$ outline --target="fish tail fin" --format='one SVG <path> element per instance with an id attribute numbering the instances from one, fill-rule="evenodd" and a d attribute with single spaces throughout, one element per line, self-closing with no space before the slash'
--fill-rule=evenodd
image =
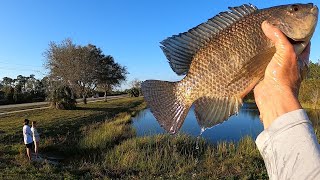
<path id="1" fill-rule="evenodd" d="M 153 114 L 156 118 L 160 125 L 167 131 L 172 134 L 174 134 L 180 129 L 192 104 L 184 100 L 183 96 L 184 92 L 177 91 L 177 84 L 180 82 L 171 82 L 155 80 L 147 80 L 142 83 L 142 93 L 147 104 Z"/>

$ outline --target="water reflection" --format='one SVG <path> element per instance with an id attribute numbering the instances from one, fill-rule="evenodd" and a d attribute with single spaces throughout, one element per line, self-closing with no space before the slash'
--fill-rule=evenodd
<path id="1" fill-rule="evenodd" d="M 202 135 L 205 139 L 211 142 L 215 143 L 219 141 L 232 141 L 236 142 L 240 140 L 243 136 L 251 136 L 254 140 L 263 129 L 263 126 L 259 118 L 259 113 L 255 104 L 244 104 L 238 115 L 230 117 L 229 120 L 222 123 L 211 128 L 206 130 Z M 148 108 L 145 110 L 140 112 L 137 116 L 133 118 L 133 126 L 136 130 L 138 136 L 144 136 L 156 134 L 166 133 L 164 129 L 160 127 L 160 126 Z M 193 108 L 191 108 L 181 129 L 180 128 L 180 133 L 188 134 L 197 137 L 200 133 L 201 129 L 198 124 L 195 117 Z M 308 109 L 307 112 L 314 126 L 320 126 L 319 122 L 320 110 L 312 110 Z"/>

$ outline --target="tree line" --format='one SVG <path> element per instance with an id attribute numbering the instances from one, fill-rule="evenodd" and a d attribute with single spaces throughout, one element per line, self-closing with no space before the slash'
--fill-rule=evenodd
<path id="1" fill-rule="evenodd" d="M 128 73 L 127 68 L 116 62 L 114 58 L 110 55 L 105 55 L 101 49 L 92 44 L 88 44 L 84 46 L 75 44 L 71 39 L 66 39 L 60 42 L 50 42 L 48 47 L 43 54 L 45 58 L 45 66 L 49 72 L 47 76 L 40 80 L 35 78 L 33 74 L 29 77 L 25 77 L 20 74 L 15 80 L 5 76 L 1 82 L 0 80 L 0 103 L 5 104 L 18 103 L 48 100 L 52 103 L 52 106 L 61 109 L 70 109 L 75 107 L 76 103 L 75 98 L 82 98 L 85 104 L 88 96 L 96 96 L 97 92 L 103 92 L 106 101 L 107 99 L 108 92 L 112 92 L 115 87 L 120 86 L 122 82 L 126 81 Z M 134 94 L 134 96 L 139 96 L 141 92 L 138 86 L 141 81 L 135 80 L 132 83 L 132 90 L 126 90 L 124 93 Z"/>
<path id="2" fill-rule="evenodd" d="M 320 61 L 319 59 L 317 63 L 310 62 L 309 67 L 309 71 L 307 77 L 303 82 L 302 80 L 301 86 L 299 92 L 299 99 L 301 102 L 308 103 L 315 105 L 319 105 L 320 103 Z"/>
<path id="3" fill-rule="evenodd" d="M 0 82 L 0 105 L 6 104 L 21 103 L 29 102 L 44 101 L 46 96 L 46 85 L 45 78 L 40 80 L 35 78 L 35 75 L 32 74 L 29 76 L 18 75 L 17 78 L 4 77 Z"/>

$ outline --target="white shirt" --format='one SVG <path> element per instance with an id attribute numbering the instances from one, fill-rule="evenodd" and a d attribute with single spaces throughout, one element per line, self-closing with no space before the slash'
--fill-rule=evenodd
<path id="1" fill-rule="evenodd" d="M 31 128 L 31 129 L 33 137 L 33 141 L 34 141 L 38 142 L 40 139 L 39 133 L 38 133 L 36 128 L 32 127 Z"/>
<path id="2" fill-rule="evenodd" d="M 299 109 L 280 116 L 266 129 L 257 137 L 256 142 L 258 148 L 264 160 L 267 171 L 270 179 L 291 179 L 289 180 L 298 179 L 296 180 L 311 179 L 320 179 L 320 147 L 311 123 L 305 111 L 301 109 Z"/>
<path id="3" fill-rule="evenodd" d="M 30 128 L 28 125 L 24 125 L 23 127 L 23 131 L 24 143 L 27 144 L 31 143 L 33 142 L 31 129 Z"/>

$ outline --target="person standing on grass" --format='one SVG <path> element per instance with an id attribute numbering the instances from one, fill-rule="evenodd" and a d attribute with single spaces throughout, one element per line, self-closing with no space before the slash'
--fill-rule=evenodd
<path id="1" fill-rule="evenodd" d="M 40 137 L 38 131 L 37 133 L 36 125 L 36 121 L 32 121 L 32 126 L 31 128 L 32 134 L 34 145 L 34 151 L 36 155 L 36 157 L 38 157 L 38 153 L 39 143 Z"/>
<path id="2" fill-rule="evenodd" d="M 26 147 L 27 155 L 29 160 L 31 161 L 31 154 L 33 143 L 32 132 L 29 126 L 29 120 L 27 119 L 24 120 L 23 133 L 24 143 Z"/>

